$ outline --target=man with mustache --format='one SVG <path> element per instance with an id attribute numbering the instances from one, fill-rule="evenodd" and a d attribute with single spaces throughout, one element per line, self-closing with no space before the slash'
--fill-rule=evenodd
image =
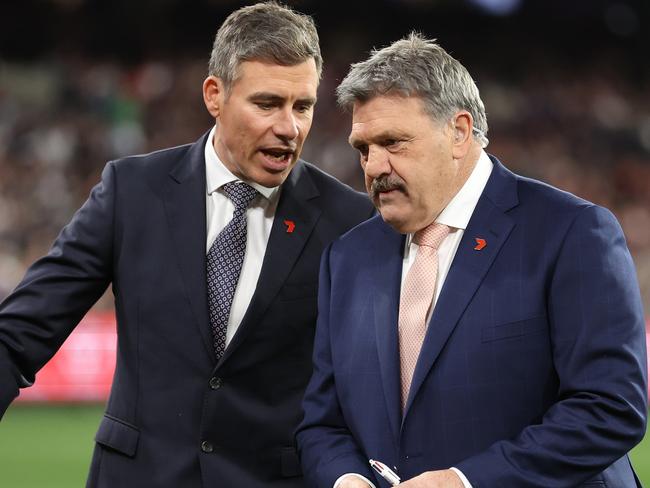
<path id="1" fill-rule="evenodd" d="M 88 200 L 61 233 L 47 256 L 36 262 L 13 293 L 0 306 L 0 415 L 47 361 L 110 283 L 115 297 L 118 339 L 117 367 L 106 413 L 99 427 L 87 486 L 100 488 L 133 487 L 163 488 L 196 487 L 296 488 L 305 486 L 294 446 L 294 431 L 301 418 L 300 402 L 311 371 L 311 353 L 315 326 L 318 263 L 324 246 L 374 212 L 367 196 L 356 192 L 298 158 L 312 121 L 322 63 L 317 33 L 312 19 L 271 1 L 242 8 L 231 14 L 218 29 L 203 90 L 204 103 L 217 124 L 193 144 L 110 162 Z"/>
<path id="2" fill-rule="evenodd" d="M 314 351 L 314 372 L 304 399 L 305 417 L 297 434 L 304 472 L 314 488 L 361 488 L 390 486 L 369 467 L 369 459 L 381 461 L 380 470 L 393 469 L 404 488 L 640 486 L 626 453 L 643 438 L 648 413 L 644 321 L 635 270 L 620 227 L 609 211 L 542 183 L 513 174 L 485 151 L 488 120 L 477 88 L 466 69 L 434 42 L 414 33 L 353 66 L 337 90 L 341 106 L 352 109 L 351 145 L 358 149 L 368 191 L 381 215 L 362 224 L 326 248 L 321 265 L 319 314 Z"/>

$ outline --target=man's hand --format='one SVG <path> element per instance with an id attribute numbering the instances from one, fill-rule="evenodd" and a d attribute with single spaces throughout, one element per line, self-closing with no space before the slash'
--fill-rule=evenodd
<path id="1" fill-rule="evenodd" d="M 357 476 L 352 475 L 348 475 L 341 479 L 341 480 L 336 486 L 336 488 L 373 488 L 369 484 L 362 479 Z"/>
<path id="2" fill-rule="evenodd" d="M 403 482 L 396 486 L 399 488 L 465 488 L 461 480 L 453 470 L 447 469 L 448 470 L 431 471 L 427 472 Z"/>

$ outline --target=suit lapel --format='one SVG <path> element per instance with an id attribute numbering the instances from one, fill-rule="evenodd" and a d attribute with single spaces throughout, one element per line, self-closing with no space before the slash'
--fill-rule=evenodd
<path id="1" fill-rule="evenodd" d="M 166 182 L 164 202 L 173 244 L 183 279 L 198 331 L 211 358 L 216 359 L 213 346 L 207 310 L 206 273 L 205 257 L 206 253 L 206 182 L 204 148 L 207 138 L 207 134 L 189 148 L 185 157 L 172 169 Z"/>
<path id="2" fill-rule="evenodd" d="M 375 265 L 375 274 L 373 295 L 375 330 L 383 389 L 393 437 L 397 442 L 401 417 L 401 394 L 399 366 L 398 327 L 398 314 L 404 242 L 404 236 L 397 233 L 386 224 L 381 222 L 382 230 L 386 235 L 375 241 L 373 250 L 372 261 Z"/>
<path id="3" fill-rule="evenodd" d="M 238 329 L 226 350 L 222 359 L 224 362 L 239 347 L 249 333 L 259 323 L 267 309 L 280 290 L 301 253 L 321 214 L 321 210 L 318 204 L 319 192 L 305 168 L 304 163 L 300 161 L 283 184 L 263 262 L 255 293 Z M 292 222 L 296 226 L 288 232 L 290 224 L 284 222 Z"/>
<path id="4" fill-rule="evenodd" d="M 505 212 L 517 204 L 516 181 L 514 175 L 504 168 L 496 159 L 492 158 L 494 165 L 493 171 L 473 213 L 467 228 L 464 233 L 441 292 L 431 319 L 414 374 L 404 416 L 406 416 L 414 397 L 417 393 L 463 313 L 468 305 L 514 226 L 514 222 Z M 485 240 L 487 245 L 478 251 L 474 249 L 477 245 L 476 238 Z"/>

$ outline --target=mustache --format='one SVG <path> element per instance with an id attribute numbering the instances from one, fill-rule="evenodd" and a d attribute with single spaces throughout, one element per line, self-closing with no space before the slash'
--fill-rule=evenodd
<path id="1" fill-rule="evenodd" d="M 387 191 L 396 190 L 400 191 L 405 194 L 407 194 L 406 184 L 402 179 L 393 175 L 385 175 L 377 178 L 372 181 L 370 189 L 370 195 L 372 199 L 376 198 L 378 193 Z"/>

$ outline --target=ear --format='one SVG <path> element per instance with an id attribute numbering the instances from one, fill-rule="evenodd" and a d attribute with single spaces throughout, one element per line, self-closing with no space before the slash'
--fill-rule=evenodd
<path id="1" fill-rule="evenodd" d="M 463 110 L 455 114 L 452 120 L 453 139 L 452 144 L 452 153 L 454 159 L 463 159 L 469 151 L 471 147 L 473 139 L 472 131 L 473 123 L 473 116 L 468 112 Z"/>
<path id="2" fill-rule="evenodd" d="M 215 119 L 219 118 L 221 109 L 225 100 L 225 88 L 223 82 L 220 78 L 211 75 L 206 78 L 203 83 L 203 96 L 205 105 L 208 111 Z"/>

